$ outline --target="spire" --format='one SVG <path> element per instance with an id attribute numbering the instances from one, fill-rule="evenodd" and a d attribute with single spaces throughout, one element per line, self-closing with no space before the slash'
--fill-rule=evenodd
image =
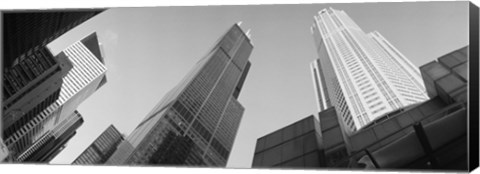
<path id="1" fill-rule="evenodd" d="M 251 29 L 248 29 L 246 33 L 246 35 L 250 40 L 251 36 L 251 32 L 250 34 Z"/>

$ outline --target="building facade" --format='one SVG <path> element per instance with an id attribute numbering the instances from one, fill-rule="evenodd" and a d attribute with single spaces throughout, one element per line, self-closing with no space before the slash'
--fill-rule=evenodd
<path id="1" fill-rule="evenodd" d="M 11 136 L 5 137 L 5 143 L 9 149 L 10 155 L 14 161 L 20 160 L 20 156 L 33 144 L 48 132 L 52 130 L 64 120 L 70 116 L 84 100 L 94 93 L 100 87 L 106 83 L 106 69 L 96 34 L 94 33 L 68 47 L 56 57 L 59 59 L 67 59 L 72 63 L 73 67 L 64 78 L 58 98 L 50 105 L 41 111 L 25 124 L 17 129 L 13 130 Z"/>
<path id="2" fill-rule="evenodd" d="M 243 32 L 239 25 L 235 24 L 216 42 L 213 48 L 201 59 L 197 63 L 187 76 L 161 100 L 129 136 L 119 146 L 117 150 L 107 162 L 107 164 L 130 164 L 173 165 L 220 166 L 225 166 L 227 161 L 245 108 L 237 100 L 250 66 L 249 57 L 253 47 L 248 35 Z"/>
<path id="3" fill-rule="evenodd" d="M 314 23 L 311 29 L 318 53 L 319 58 L 312 63 L 311 67 L 319 111 L 335 106 L 336 111 L 342 120 L 342 125 L 348 134 L 358 130 L 381 116 L 407 106 L 428 100 L 419 70 L 412 63 L 378 32 L 366 33 L 343 11 L 330 8 L 321 10 L 314 18 Z"/>
<path id="4" fill-rule="evenodd" d="M 18 59 L 23 55 L 37 47 L 44 47 L 49 43 L 76 26 L 77 26 L 103 11 L 103 9 L 77 9 L 73 10 L 46 10 L 16 11 L 5 11 L 2 13 L 3 39 L 3 67 L 10 67 L 18 62 Z"/>
<path id="5" fill-rule="evenodd" d="M 77 165 L 86 164 L 102 164 L 106 162 L 106 161 L 115 151 L 117 147 L 124 139 L 123 135 L 112 125 L 110 125 L 99 137 L 95 139 L 93 143 L 74 160 L 72 164 L 79 164 Z"/>
<path id="6" fill-rule="evenodd" d="M 335 163 L 329 167 L 370 168 L 397 169 L 412 169 L 449 170 L 464 171 L 468 169 L 467 116 L 468 104 L 467 100 L 468 96 L 467 86 L 468 82 L 467 72 L 468 56 L 468 46 L 449 53 L 441 57 L 437 61 L 433 61 L 420 67 L 422 77 L 430 99 L 417 105 L 405 108 L 399 112 L 387 118 L 375 121 L 361 130 L 350 136 L 344 141 L 347 145 L 348 155 L 343 156 L 344 159 Z M 330 139 L 323 139 L 324 143 Z M 319 121 L 322 122 L 322 116 Z"/>
<path id="7" fill-rule="evenodd" d="M 2 104 L 3 108 L 2 112 L 1 137 L 10 137 L 17 130 L 24 126 L 38 114 L 56 101 L 60 95 L 61 87 L 63 83 L 63 79 L 72 68 L 73 66 L 69 60 L 59 56 L 53 56 L 46 47 L 42 47 L 31 52 L 24 58 L 20 60 L 18 64 L 4 70 L 3 79 L 3 95 Z"/>
<path id="8" fill-rule="evenodd" d="M 323 160 L 323 150 L 321 147 L 320 129 L 318 120 L 312 115 L 285 127 L 275 131 L 258 139 L 256 145 L 254 157 L 252 164 L 252 168 L 262 168 L 266 167 L 271 168 L 306 168 L 321 167 L 322 162 L 319 160 Z"/>
<path id="9" fill-rule="evenodd" d="M 47 132 L 26 150 L 17 158 L 16 162 L 49 162 L 59 154 L 65 147 L 68 141 L 76 134 L 76 130 L 82 125 L 84 121 L 81 115 L 77 110 L 68 117 L 60 123 L 52 130 Z"/>
<path id="10" fill-rule="evenodd" d="M 457 171 L 465 172 L 475 166 L 469 166 L 469 149 L 478 147 L 469 147 L 467 130 L 468 110 L 469 105 L 467 100 L 468 96 L 468 46 L 442 56 L 437 61 L 433 61 L 420 67 L 423 81 L 430 99 L 421 103 L 402 108 L 393 113 L 389 113 L 374 121 L 350 135 L 345 135 L 336 111 L 335 106 L 326 109 L 319 113 L 319 120 L 314 123 L 319 127 L 315 129 L 316 137 L 310 136 L 308 141 L 319 141 L 319 160 L 314 166 L 322 168 L 384 169 L 393 169 Z M 289 157 L 291 152 L 299 154 L 307 146 L 298 144 L 289 145 L 292 135 L 302 132 L 293 128 L 305 119 L 258 139 L 253 162 L 253 167 L 275 167 L 290 168 L 302 166 L 300 162 L 294 163 L 289 161 L 283 162 L 285 156 Z"/>
<path id="11" fill-rule="evenodd" d="M 53 56 L 50 51 L 46 46 L 50 42 L 71 29 L 103 11 L 102 9 L 91 9 L 87 10 L 78 10 L 74 11 L 58 10 L 8 11 L 2 12 L 2 68 L 3 72 L 2 99 L 2 114 L 0 128 L 0 138 L 5 144 L 9 137 L 14 136 L 15 133 L 30 122 L 34 120 L 36 116 L 56 101 L 60 95 L 63 79 L 72 67 L 72 63 L 67 59 Z"/>

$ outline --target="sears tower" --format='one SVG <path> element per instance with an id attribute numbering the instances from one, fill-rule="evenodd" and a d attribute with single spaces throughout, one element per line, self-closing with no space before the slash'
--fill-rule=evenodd
<path id="1" fill-rule="evenodd" d="M 373 121 L 382 118 L 392 112 L 398 111 L 405 107 L 422 102 L 428 99 L 419 70 L 400 52 L 378 32 L 366 33 L 343 11 L 330 8 L 321 10 L 314 18 L 314 23 L 311 29 L 315 42 L 319 58 L 313 62 L 311 66 L 318 106 L 320 112 L 334 106 L 345 131 L 350 134 L 366 126 Z"/>
<path id="2" fill-rule="evenodd" d="M 176 165 L 195 166 L 226 166 L 227 161 L 245 108 L 237 100 L 250 67 L 249 57 L 253 47 L 247 31 L 245 34 L 238 24 L 235 24 L 219 39 L 208 53 L 198 61 L 194 67 L 180 83 L 169 92 L 162 99 L 141 122 L 134 130 L 117 148 L 116 152 L 108 159 L 107 164 Z"/>

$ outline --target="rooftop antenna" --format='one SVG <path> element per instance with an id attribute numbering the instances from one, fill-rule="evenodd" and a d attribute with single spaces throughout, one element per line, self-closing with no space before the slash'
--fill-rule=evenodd
<path id="1" fill-rule="evenodd" d="M 253 42 L 251 40 L 251 32 L 250 34 L 251 29 L 248 29 L 246 33 L 245 34 L 247 38 L 248 38 L 250 43 L 253 45 Z"/>

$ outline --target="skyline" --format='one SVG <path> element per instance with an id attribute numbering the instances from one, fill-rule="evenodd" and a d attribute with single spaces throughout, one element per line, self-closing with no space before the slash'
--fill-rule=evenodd
<path id="1" fill-rule="evenodd" d="M 398 16 L 378 15 L 379 11 L 369 10 L 368 5 L 377 6 L 379 4 L 334 4 L 239 6 L 190 7 L 166 7 L 110 9 L 68 33 L 50 45 L 57 51 L 68 45 L 68 38 L 82 37 L 93 30 L 99 31 L 99 40 L 103 43 L 108 70 L 109 82 L 93 96 L 82 104 L 78 109 L 85 117 L 85 123 L 57 160 L 69 163 L 81 153 L 107 126 L 110 121 L 123 133 L 128 133 L 144 116 L 155 103 L 155 99 L 162 96 L 178 82 L 200 57 L 208 50 L 209 46 L 226 27 L 238 21 L 243 21 L 242 28 L 251 30 L 253 43 L 256 47 L 251 56 L 253 65 L 239 101 L 245 104 L 246 109 L 229 162 L 226 167 L 249 167 L 253 156 L 254 140 L 264 134 L 277 129 L 295 120 L 312 114 L 316 111 L 314 95 L 308 64 L 317 57 L 309 30 L 315 13 L 324 8 L 331 7 L 344 10 L 349 14 L 354 13 L 352 17 L 367 32 L 378 30 L 413 62 L 417 67 L 443 54 L 467 44 L 467 26 L 456 28 L 455 25 L 444 28 L 437 27 L 446 21 L 458 24 L 466 24 L 466 12 L 459 11 L 452 6 L 465 3 L 389 3 L 380 9 L 384 14 L 398 12 L 398 6 L 402 6 L 403 11 L 410 11 L 407 15 L 399 15 L 408 19 L 409 15 L 424 14 L 426 10 L 418 11 L 407 10 L 409 6 L 420 6 L 413 9 L 429 6 L 430 10 L 426 17 L 420 15 L 409 23 L 415 23 L 429 18 L 437 20 L 430 21 L 431 25 L 426 25 L 420 34 L 409 25 L 398 27 Z M 407 29 L 412 37 L 395 36 L 399 29 Z M 143 74 L 149 74 L 155 71 L 157 81 L 136 76 Z M 419 53 L 417 44 L 424 44 L 425 40 L 432 42 L 425 50 Z M 412 43 L 411 38 L 424 34 L 423 40 Z M 465 34 L 464 39 L 457 35 L 448 35 L 452 30 Z M 436 37 L 452 42 L 447 44 L 431 40 Z M 142 63 L 128 61 L 133 56 Z M 437 32 L 428 32 L 428 28 L 438 28 Z M 359 9 L 350 11 L 353 6 L 365 6 Z M 127 103 L 138 103 L 145 106 L 132 106 Z M 183 46 L 188 46 L 189 54 L 185 53 Z M 171 78 L 159 76 L 167 73 Z M 285 116 L 281 119 L 275 119 L 279 115 Z M 173 13 L 177 16 L 162 15 Z M 280 13 L 288 10 L 293 13 Z M 124 83 L 128 80 L 136 83 Z M 163 67 L 162 62 L 169 62 Z M 121 111 L 112 112 L 113 108 Z M 69 150 L 70 157 L 65 156 Z M 265 96 L 259 99 L 258 94 Z M 289 107 L 294 103 L 296 108 Z M 426 57 L 421 59 L 411 57 Z M 149 33 L 156 35 L 142 34 Z"/>

